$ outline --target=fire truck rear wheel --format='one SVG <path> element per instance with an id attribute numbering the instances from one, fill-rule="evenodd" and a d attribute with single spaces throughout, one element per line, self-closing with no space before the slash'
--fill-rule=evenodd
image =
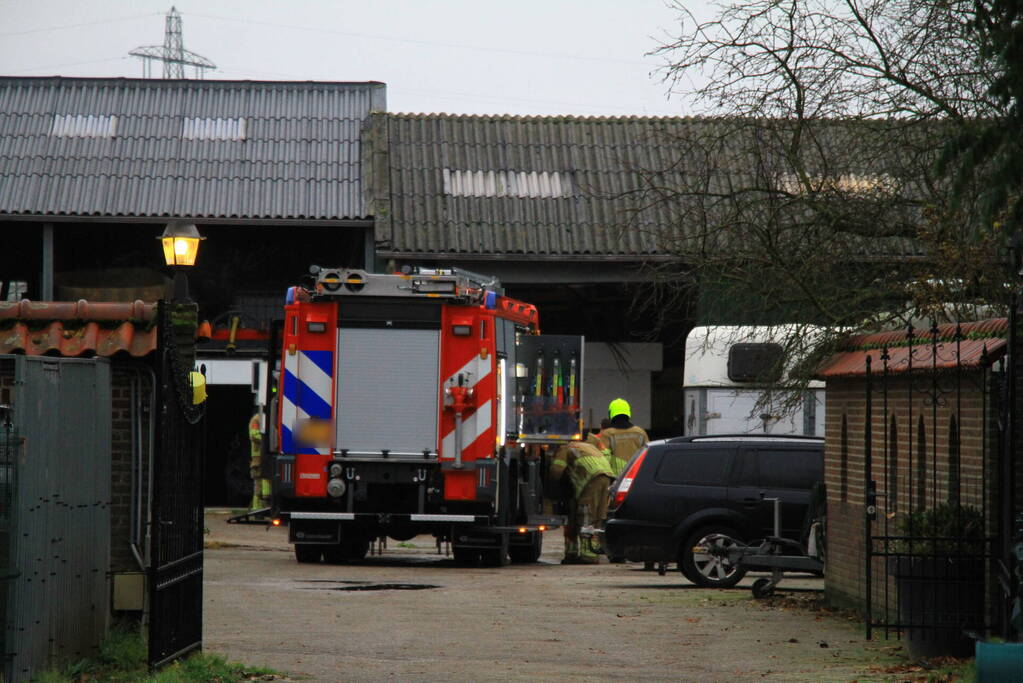
<path id="1" fill-rule="evenodd" d="M 517 545 L 510 546 L 509 551 L 510 558 L 512 563 L 536 563 L 540 558 L 542 551 L 542 534 L 532 531 L 533 539 L 530 545 Z"/>
<path id="2" fill-rule="evenodd" d="M 370 545 L 370 540 L 365 537 L 354 537 L 346 540 L 342 540 L 341 546 L 349 560 L 361 560 L 365 558 L 368 553 Z"/>
<path id="3" fill-rule="evenodd" d="M 510 563 L 508 553 L 502 548 L 496 549 L 488 549 L 481 551 L 481 558 L 483 566 L 492 567 L 499 567 L 508 565 Z"/>
<path id="4" fill-rule="evenodd" d="M 469 566 L 475 566 L 478 562 L 480 558 L 480 552 L 474 549 L 454 547 L 452 550 L 453 558 L 456 565 L 464 567 Z"/>
<path id="5" fill-rule="evenodd" d="M 339 544 L 324 546 L 324 558 L 327 563 L 336 564 L 340 564 L 364 559 L 368 552 L 370 543 L 369 539 L 363 536 L 352 536 L 354 537 L 343 538 Z"/>
<path id="6" fill-rule="evenodd" d="M 296 560 L 300 563 L 318 563 L 322 554 L 322 546 L 311 544 L 295 544 L 294 548 Z"/>

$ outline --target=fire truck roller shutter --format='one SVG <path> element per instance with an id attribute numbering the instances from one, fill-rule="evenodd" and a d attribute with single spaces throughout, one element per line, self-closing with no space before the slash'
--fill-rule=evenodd
<path id="1" fill-rule="evenodd" d="M 380 453 L 383 449 L 395 454 L 420 454 L 425 450 L 435 454 L 437 446 L 440 334 L 438 330 L 420 329 L 342 328 L 338 332 L 338 366 L 336 408 L 336 447 L 359 453 Z"/>

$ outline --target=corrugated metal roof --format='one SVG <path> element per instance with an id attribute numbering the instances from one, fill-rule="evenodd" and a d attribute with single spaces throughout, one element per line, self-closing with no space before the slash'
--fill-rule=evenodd
<path id="1" fill-rule="evenodd" d="M 386 109 L 384 83 L 278 82 L 0 77 L 0 213 L 18 214 L 217 218 L 278 218 L 347 219 L 369 216 L 362 194 L 361 127 L 371 111 Z"/>
<path id="2" fill-rule="evenodd" d="M 566 255 L 577 254 L 645 256 L 660 253 L 653 230 L 670 224 L 670 208 L 663 205 L 645 210 L 623 193 L 640 188 L 636 168 L 668 169 L 674 161 L 671 143 L 693 126 L 710 126 L 706 120 L 683 118 L 636 118 L 519 117 L 383 114 L 374 116 L 366 141 L 379 147 L 384 138 L 389 159 L 389 177 L 384 181 L 389 187 L 389 218 L 378 222 L 378 239 L 391 240 L 380 249 L 384 253 L 539 254 Z M 379 201 L 387 201 L 388 192 L 374 187 Z"/>
<path id="3" fill-rule="evenodd" d="M 377 208 L 377 238 L 383 255 L 448 254 L 453 255 L 558 256 L 589 255 L 640 260 L 665 254 L 665 245 L 700 234 L 692 206 L 685 207 L 673 192 L 697 180 L 726 193 L 737 183 L 756 184 L 745 144 L 735 136 L 752 134 L 738 130 L 732 120 L 719 118 L 557 117 L 462 116 L 438 114 L 374 114 L 364 137 L 374 151 L 374 164 L 367 177 L 367 190 Z M 878 250 L 879 238 L 866 245 L 849 243 L 851 254 L 916 253 L 915 246 L 902 239 L 885 240 L 886 249 Z M 862 138 L 862 130 L 837 124 L 826 138 L 836 155 Z M 862 172 L 853 165 L 842 178 L 871 178 L 869 169 Z M 708 157 L 706 143 L 724 140 L 719 153 Z"/>
<path id="4" fill-rule="evenodd" d="M 575 191 L 571 173 L 530 171 L 530 172 L 466 170 L 444 168 L 443 173 L 445 195 L 459 197 L 496 197 L 553 198 L 572 197 Z"/>
<path id="5" fill-rule="evenodd" d="M 913 347 L 908 346 L 908 335 L 906 331 L 885 332 L 853 337 L 847 343 L 847 350 L 835 354 L 823 363 L 817 375 L 822 378 L 865 376 L 867 357 L 871 356 L 871 371 L 875 376 L 884 373 L 884 361 L 881 357 L 883 348 L 888 350 L 887 366 L 889 374 L 898 374 L 910 371 L 951 370 L 959 366 L 965 368 L 979 368 L 1000 358 L 1006 350 L 1007 320 L 1002 318 L 961 324 L 958 342 L 954 323 L 939 326 L 937 335 L 932 335 L 931 331 L 923 329 L 913 330 Z M 912 367 L 910 363 L 910 351 L 912 351 Z"/>
<path id="6" fill-rule="evenodd" d="M 21 301 L 16 303 L 0 302 L 0 354 L 23 353 L 27 355 L 90 356 L 96 355 L 106 357 L 121 353 L 142 357 L 154 352 L 157 346 L 157 328 L 155 324 L 155 305 L 137 301 L 132 303 L 46 302 Z"/>

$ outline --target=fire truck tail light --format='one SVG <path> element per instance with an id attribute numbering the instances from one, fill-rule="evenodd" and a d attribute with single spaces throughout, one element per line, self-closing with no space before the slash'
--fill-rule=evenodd
<path id="1" fill-rule="evenodd" d="M 616 508 L 620 506 L 624 501 L 638 472 L 647 453 L 647 449 L 645 447 L 636 457 L 632 462 L 622 479 L 615 492 L 613 503 Z"/>

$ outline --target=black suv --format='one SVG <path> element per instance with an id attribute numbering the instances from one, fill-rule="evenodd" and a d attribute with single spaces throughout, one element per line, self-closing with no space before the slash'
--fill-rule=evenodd
<path id="1" fill-rule="evenodd" d="M 745 573 L 728 561 L 724 553 L 706 551 L 708 543 L 725 546 L 773 535 L 774 509 L 770 498 L 781 498 L 781 536 L 800 541 L 813 486 L 823 479 L 823 439 L 811 437 L 756 435 L 682 437 L 653 442 L 634 456 L 611 488 L 609 512 L 603 535 L 608 555 L 638 562 L 677 562 L 682 573 L 695 584 L 711 587 L 733 587 Z"/>

